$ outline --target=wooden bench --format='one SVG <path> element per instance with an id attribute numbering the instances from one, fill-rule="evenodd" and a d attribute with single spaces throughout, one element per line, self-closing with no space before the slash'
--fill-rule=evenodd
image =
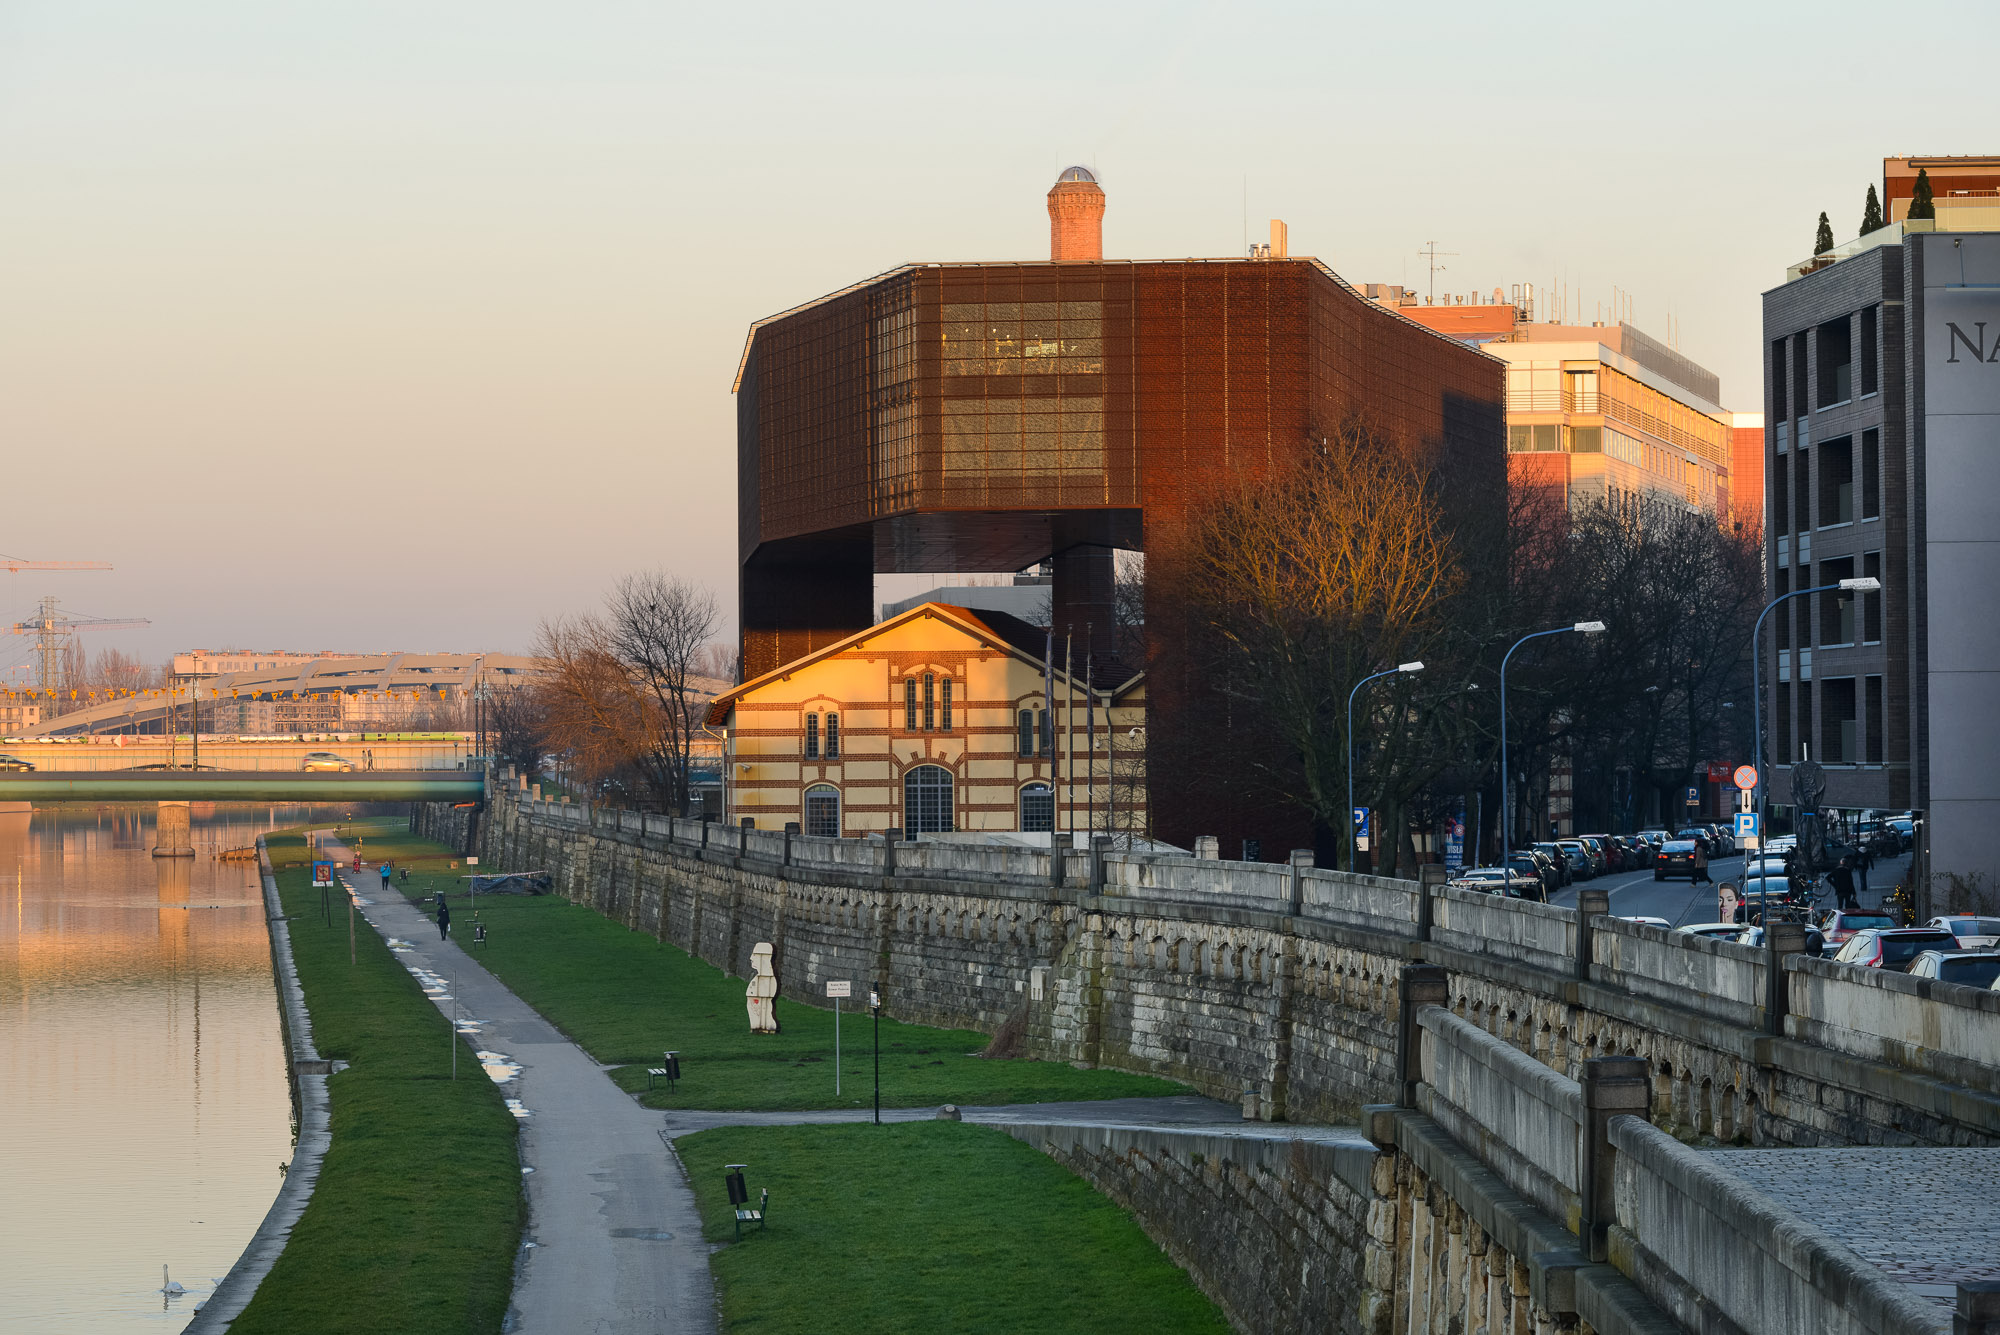
<path id="1" fill-rule="evenodd" d="M 768 1188 L 761 1188 L 760 1193 L 759 1205 L 756 1209 L 746 1208 L 737 1208 L 734 1212 L 736 1224 L 736 1241 L 740 1242 L 744 1223 L 754 1222 L 761 1230 L 765 1225 L 770 1193 Z"/>
<path id="2" fill-rule="evenodd" d="M 677 1081 L 680 1073 L 677 1050 L 668 1050 L 663 1053 L 663 1066 L 655 1068 L 648 1068 L 648 1090 L 653 1089 L 657 1080 L 663 1079 L 668 1082 L 670 1090 L 677 1090 Z"/>

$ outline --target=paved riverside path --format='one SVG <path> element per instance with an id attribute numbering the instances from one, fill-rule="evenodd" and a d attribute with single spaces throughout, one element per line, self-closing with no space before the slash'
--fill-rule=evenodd
<path id="1" fill-rule="evenodd" d="M 611 1080 L 602 1067 L 460 949 L 458 936 L 471 933 L 471 915 L 454 905 L 453 940 L 441 943 L 435 924 L 398 890 L 383 891 L 373 865 L 358 873 L 339 873 L 358 894 L 362 912 L 448 1015 L 456 999 L 464 1048 L 459 1054 L 460 1078 L 483 1079 L 480 1051 L 521 1120 L 520 1154 L 527 1176 L 528 1219 L 506 1329 L 524 1335 L 714 1332 L 716 1316 L 708 1256 L 692 1191 L 661 1137 L 660 1113 L 642 1107 Z M 329 843 L 343 869 L 353 854 Z"/>

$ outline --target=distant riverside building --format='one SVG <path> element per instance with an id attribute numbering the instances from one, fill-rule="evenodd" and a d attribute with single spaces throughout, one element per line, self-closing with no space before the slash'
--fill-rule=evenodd
<path id="1" fill-rule="evenodd" d="M 323 659 L 359 657 L 330 650 L 309 652 L 291 651 L 217 650 L 195 650 L 174 654 L 170 662 L 169 681 L 177 685 L 196 680 L 228 674 L 271 671 L 310 663 Z"/>
<path id="2" fill-rule="evenodd" d="M 1144 834 L 1148 827 L 1143 749 L 1144 694 L 1142 674 L 1102 659 L 1094 681 L 1085 681 L 1083 660 L 1045 672 L 1046 631 L 1001 613 L 927 602 L 722 693 L 709 707 L 707 723 L 725 729 L 725 819 L 774 830 L 796 822 L 807 835 L 849 838 L 898 828 L 909 835 L 1047 835 L 1056 830 Z"/>
<path id="3" fill-rule="evenodd" d="M 1729 517 L 1747 533 L 1761 535 L 1764 517 L 1765 475 L 1765 415 L 1761 412 L 1734 412 L 1729 415 L 1730 451 L 1730 492 Z"/>
<path id="4" fill-rule="evenodd" d="M 1882 579 L 1881 594 L 1796 599 L 1772 615 L 1762 650 L 1768 753 L 1775 761 L 1770 799 L 1781 811 L 1790 800 L 1792 763 L 1806 756 L 1825 767 L 1827 807 L 1927 811 L 1933 893 L 1944 894 L 1950 877 L 2000 886 L 2000 622 L 2000 521 L 2000 210 L 1983 205 L 1948 212 L 1945 190 L 2000 187 L 2000 158 L 1886 159 L 1883 190 L 1901 221 L 1789 267 L 1783 283 L 1764 294 L 1768 560 L 1774 595 L 1868 575 Z M 1938 206 L 1935 221 L 1906 218 L 1912 165 L 1929 164 Z"/>
<path id="5" fill-rule="evenodd" d="M 1721 405 L 1718 376 L 1626 323 L 1579 325 L 1535 322 L 1526 308 L 1496 291 L 1491 298 L 1424 304 L 1400 286 L 1368 284 L 1369 297 L 1423 326 L 1476 345 L 1507 364 L 1507 423 L 1510 476 L 1516 485 L 1531 483 L 1564 488 L 1571 508 L 1593 502 L 1636 515 L 1650 508 L 1700 509 L 1726 519 L 1732 511 L 1732 417 Z"/>
<path id="6" fill-rule="evenodd" d="M 1114 551 L 1140 551 L 1173 531 L 1191 500 L 1218 479 L 1254 477 L 1360 417 L 1438 470 L 1449 506 L 1498 513 L 1505 497 L 1504 366 L 1491 356 L 1376 307 L 1320 261 L 1291 256 L 1281 223 L 1253 258 L 1146 260 L 1103 259 L 1104 192 L 1090 170 L 1070 168 L 1048 193 L 1050 260 L 907 264 L 753 324 L 736 376 L 739 468 L 740 628 L 744 674 L 754 680 L 869 628 L 876 573 L 1010 572 L 1050 562 L 1049 620 L 1078 643 L 1117 624 Z M 1188 756 L 1152 805 L 1161 839 L 1185 845 L 1213 833 L 1233 852 L 1248 838 L 1276 857 L 1314 840 L 1297 809 L 1256 793 L 1263 766 L 1243 755 L 1222 687 L 1175 661 L 1189 637 L 1149 608 L 1149 753 Z"/>
<path id="7" fill-rule="evenodd" d="M 43 707 L 20 700 L 0 700 L 0 736 L 13 735 L 25 729 L 31 729 L 39 725 Z"/>
<path id="8" fill-rule="evenodd" d="M 1933 197 L 1937 232 L 1978 232 L 2000 230 L 2000 155 L 1884 158 L 1882 202 L 1886 220 L 1897 224 L 1906 221 L 1920 171 L 1926 173 Z"/>

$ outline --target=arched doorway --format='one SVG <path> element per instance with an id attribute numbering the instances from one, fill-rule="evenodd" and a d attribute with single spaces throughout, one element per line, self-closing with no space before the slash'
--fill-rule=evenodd
<path id="1" fill-rule="evenodd" d="M 803 832 L 809 836 L 837 838 L 841 835 L 839 792 L 832 785 L 820 784 L 808 788 L 804 795 L 803 818 Z"/>
<path id="2" fill-rule="evenodd" d="M 953 781 L 949 771 L 937 765 L 920 765 L 906 772 L 904 779 L 904 811 L 905 829 L 908 834 L 947 832 L 954 830 Z"/>

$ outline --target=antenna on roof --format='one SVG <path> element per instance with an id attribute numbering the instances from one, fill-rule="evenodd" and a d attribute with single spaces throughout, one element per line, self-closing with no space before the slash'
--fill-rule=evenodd
<path id="1" fill-rule="evenodd" d="M 1435 241 L 1431 241 L 1417 254 L 1428 259 L 1430 274 L 1428 304 L 1434 304 L 1435 292 L 1435 278 L 1437 273 L 1445 270 L 1446 266 L 1437 263 L 1439 256 L 1457 257 L 1457 252 L 1437 252 Z"/>

